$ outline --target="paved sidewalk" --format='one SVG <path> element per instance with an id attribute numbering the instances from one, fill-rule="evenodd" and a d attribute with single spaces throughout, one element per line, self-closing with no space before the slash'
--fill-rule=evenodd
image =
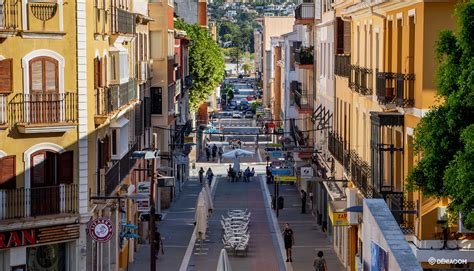
<path id="1" fill-rule="evenodd" d="M 310 209 L 306 208 L 306 214 L 301 214 L 301 204 L 300 195 L 295 185 L 287 184 L 281 184 L 279 195 L 284 197 L 284 209 L 279 211 L 278 223 L 281 231 L 285 223 L 289 223 L 294 232 L 295 244 L 293 247 L 293 263 L 287 263 L 287 270 L 313 270 L 313 261 L 319 249 L 324 252 L 324 257 L 327 262 L 329 271 L 339 271 L 345 270 L 342 264 L 333 249 L 333 246 L 326 234 L 322 232 L 311 213 Z M 269 193 L 273 195 L 274 188 L 273 184 L 267 184 Z"/>
<path id="2" fill-rule="evenodd" d="M 182 193 L 181 191 L 172 203 L 171 208 L 165 211 L 163 221 L 157 222 L 161 234 L 163 238 L 164 251 L 164 255 L 160 254 L 156 265 L 158 270 L 178 270 L 185 254 L 192 234 L 194 230 L 194 216 L 197 197 L 202 188 L 196 178 L 192 178 L 184 183 Z M 145 244 L 140 246 L 136 253 L 134 262 L 130 264 L 129 270 L 133 270 L 142 271 L 149 270 L 150 252 L 149 244 Z"/>

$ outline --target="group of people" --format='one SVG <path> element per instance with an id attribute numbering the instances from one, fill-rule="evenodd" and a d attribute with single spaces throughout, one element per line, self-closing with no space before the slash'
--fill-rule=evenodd
<path id="1" fill-rule="evenodd" d="M 212 147 L 210 145 L 206 145 L 205 149 L 207 162 L 208 160 L 209 162 L 212 157 L 212 161 L 215 161 L 216 157 L 219 156 L 219 162 L 222 161 L 223 150 L 222 146 L 217 147 L 215 143 Z"/>
<path id="2" fill-rule="evenodd" d="M 254 168 L 250 169 L 250 167 L 247 167 L 243 173 L 240 169 L 237 173 L 232 167 L 230 164 L 227 172 L 228 172 L 229 181 L 232 182 L 239 181 L 243 176 L 243 181 L 245 182 L 249 182 L 251 177 L 255 176 L 255 172 Z"/>
<path id="3" fill-rule="evenodd" d="M 295 243 L 293 230 L 290 227 L 288 223 L 287 222 L 284 226 L 282 233 L 286 254 L 286 258 L 287 256 L 286 262 L 293 262 L 292 255 L 292 247 L 293 247 Z M 328 269 L 327 264 L 325 259 L 323 258 L 324 254 L 322 251 L 319 251 L 316 258 L 314 259 L 313 263 L 313 267 L 315 271 L 327 271 Z"/>
<path id="4" fill-rule="evenodd" d="M 214 174 L 211 168 L 208 168 L 207 172 L 206 173 L 206 177 L 208 181 L 209 186 L 211 186 L 214 175 Z M 200 184 L 203 184 L 204 176 L 205 171 L 204 171 L 203 167 L 201 167 L 198 173 L 199 174 L 199 178 Z"/>

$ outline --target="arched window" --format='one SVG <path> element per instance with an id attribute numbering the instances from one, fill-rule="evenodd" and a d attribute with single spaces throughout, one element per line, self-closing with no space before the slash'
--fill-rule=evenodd
<path id="1" fill-rule="evenodd" d="M 53 58 L 44 56 L 40 56 L 32 59 L 29 63 L 30 77 L 30 93 L 58 92 L 59 90 L 58 64 L 58 61 Z"/>

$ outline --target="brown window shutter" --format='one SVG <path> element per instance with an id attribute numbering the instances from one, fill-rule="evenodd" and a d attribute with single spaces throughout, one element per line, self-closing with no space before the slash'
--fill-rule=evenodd
<path id="1" fill-rule="evenodd" d="M 100 61 L 98 57 L 94 58 L 94 88 L 98 88 L 99 87 L 100 73 L 101 75 L 100 66 Z"/>
<path id="2" fill-rule="evenodd" d="M 337 17 L 336 20 L 336 54 L 343 54 L 344 52 L 344 21 L 339 17 Z"/>
<path id="3" fill-rule="evenodd" d="M 349 22 L 344 22 L 344 49 L 344 54 L 349 55 L 351 54 L 351 23 Z"/>
<path id="4" fill-rule="evenodd" d="M 73 151 L 68 151 L 59 155 L 58 168 L 58 183 L 63 184 L 69 184 L 73 183 L 73 165 L 74 155 Z"/>
<path id="5" fill-rule="evenodd" d="M 101 73 L 101 87 L 106 87 L 107 85 L 107 56 L 104 56 L 101 61 L 101 68 L 102 66 Z"/>
<path id="6" fill-rule="evenodd" d="M 16 157 L 13 155 L 9 156 L 8 156 L 1 158 L 0 159 L 0 189 L 15 189 L 16 187 Z"/>
<path id="7" fill-rule="evenodd" d="M 12 86 L 13 60 L 11 59 L 6 59 L 4 60 L 0 60 L 0 93 L 8 93 L 12 92 Z"/>

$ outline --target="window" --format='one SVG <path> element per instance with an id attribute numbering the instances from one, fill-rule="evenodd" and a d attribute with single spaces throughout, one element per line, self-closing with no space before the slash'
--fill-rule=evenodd
<path id="1" fill-rule="evenodd" d="M 7 59 L 3 60 L 0 60 L 0 93 L 10 93 L 12 90 L 12 63 L 13 63 L 12 59 Z"/>
<path id="2" fill-rule="evenodd" d="M 174 55 L 174 32 L 173 30 L 169 30 L 168 33 L 168 41 L 167 39 L 168 45 L 168 57 L 173 57 Z"/>
<path id="3" fill-rule="evenodd" d="M 290 71 L 295 71 L 295 53 L 294 55 L 295 50 L 294 46 L 290 46 L 290 51 L 289 55 L 290 59 L 289 58 L 290 64 Z"/>
<path id="4" fill-rule="evenodd" d="M 111 81 L 116 81 L 117 79 L 117 72 L 115 66 L 116 68 L 116 57 L 115 55 L 111 55 L 111 70 L 110 68 L 111 77 L 110 75 Z"/>
<path id="5" fill-rule="evenodd" d="M 153 87 L 150 89 L 151 95 L 151 104 L 152 102 L 151 109 L 151 114 L 162 114 L 162 88 L 160 87 Z"/>
<path id="6" fill-rule="evenodd" d="M 163 58 L 163 32 L 161 31 L 150 31 L 150 57 L 153 59 L 159 59 Z"/>
<path id="7" fill-rule="evenodd" d="M 120 118 L 112 121 L 110 126 L 112 129 L 111 141 L 112 155 L 112 160 L 120 160 L 128 152 L 129 148 L 129 137 L 130 121 L 124 117 Z"/>
<path id="8" fill-rule="evenodd" d="M 58 61 L 52 58 L 48 57 L 38 57 L 33 59 L 29 62 L 30 68 L 30 89 L 32 93 L 57 92 L 59 88 L 58 71 Z"/>
<path id="9" fill-rule="evenodd" d="M 117 130 L 115 129 L 113 130 L 112 131 L 112 154 L 113 156 L 117 155 L 117 145 L 118 147 L 117 143 L 118 139 L 117 138 Z"/>
<path id="10" fill-rule="evenodd" d="M 15 179 L 16 177 L 16 173 L 15 166 L 16 158 L 13 154 L 12 156 L 7 156 L 0 158 L 0 189 L 12 189 L 16 188 L 16 183 Z"/>

